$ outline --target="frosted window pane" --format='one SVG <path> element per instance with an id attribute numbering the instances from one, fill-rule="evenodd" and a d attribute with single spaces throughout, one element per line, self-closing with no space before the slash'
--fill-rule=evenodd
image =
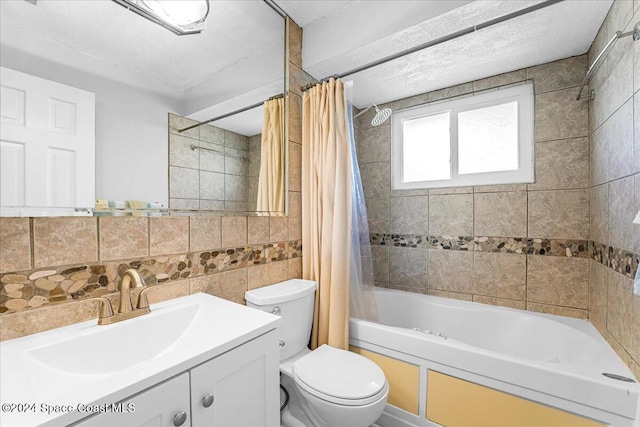
<path id="1" fill-rule="evenodd" d="M 450 137 L 449 112 L 410 120 L 403 121 L 403 173 L 402 182 L 408 182 L 433 181 L 433 180 L 450 179 Z"/>
<path id="2" fill-rule="evenodd" d="M 458 153 L 459 157 L 458 174 L 464 174 L 486 172 L 518 170 L 518 105 L 516 101 L 508 103 L 458 113 Z"/>

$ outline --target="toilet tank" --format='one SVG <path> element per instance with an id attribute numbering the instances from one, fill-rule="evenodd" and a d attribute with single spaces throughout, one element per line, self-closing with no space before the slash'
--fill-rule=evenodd
<path id="1" fill-rule="evenodd" d="M 284 319 L 279 329 L 279 338 L 281 342 L 280 353 L 280 360 L 282 361 L 296 354 L 307 347 L 310 338 L 313 316 L 315 292 L 317 284 L 313 281 L 298 279 L 293 279 L 245 292 L 246 306 L 279 315 Z"/>

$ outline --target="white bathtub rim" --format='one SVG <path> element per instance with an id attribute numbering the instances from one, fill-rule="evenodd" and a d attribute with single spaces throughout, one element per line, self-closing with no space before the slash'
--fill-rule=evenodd
<path id="1" fill-rule="evenodd" d="M 399 290 L 380 288 L 376 288 L 376 292 L 382 294 L 388 293 L 391 294 L 398 294 L 413 298 L 423 298 L 432 303 L 436 302 L 438 306 L 451 307 L 469 309 L 470 307 L 477 311 L 479 306 L 484 311 L 500 313 L 510 313 L 519 316 L 526 316 L 543 320 L 560 323 L 567 327 L 575 330 L 593 339 L 601 338 L 601 336 L 588 320 L 567 317 L 512 308 L 492 305 L 475 302 L 447 298 L 430 295 L 420 294 Z"/>
<path id="2" fill-rule="evenodd" d="M 454 307 L 481 306 L 483 310 L 499 312 L 509 312 L 521 316 L 521 315 L 548 320 L 559 323 L 587 336 L 598 344 L 600 353 L 598 363 L 605 365 L 611 370 L 602 371 L 613 373 L 634 379 L 640 391 L 640 384 L 626 364 L 621 360 L 591 322 L 587 320 L 510 308 L 454 299 L 414 293 L 404 291 L 381 288 L 376 288 L 376 293 L 398 293 L 413 298 L 423 298 L 427 300 L 435 300 L 441 305 Z M 406 328 L 394 326 L 383 325 L 392 328 L 396 328 L 402 333 L 434 340 L 446 344 L 460 345 L 467 348 L 488 354 L 493 354 L 503 357 L 503 353 L 498 352 L 482 347 L 475 346 L 466 342 L 449 337 L 445 340 L 435 335 L 426 334 Z M 522 360 L 528 360 L 536 364 L 542 364 L 550 367 L 559 366 L 586 366 L 585 362 L 574 362 L 570 363 L 558 362 L 549 362 L 523 357 Z M 599 379 L 606 379 L 605 383 L 614 381 L 603 376 Z M 518 356 L 506 356 L 510 358 Z M 350 319 L 359 321 L 361 319 Z"/>
<path id="3" fill-rule="evenodd" d="M 569 325 L 591 336 L 603 346 L 603 357 L 596 370 L 589 365 L 569 364 L 535 361 L 508 356 L 450 339 L 445 340 L 436 336 L 425 334 L 408 329 L 377 324 L 357 319 L 351 319 L 351 338 L 355 341 L 360 341 L 439 363 L 532 390 L 615 414 L 630 419 L 635 418 L 640 387 L 639 383 L 628 383 L 603 377 L 600 372 L 609 372 L 633 378 L 632 374 L 595 329 L 588 321 L 538 313 L 526 312 L 527 315 L 540 316 Z M 453 305 L 473 303 L 423 295 L 416 295 L 429 299 L 436 298 L 441 302 Z M 488 306 L 488 309 L 522 312 L 515 309 Z M 470 353 L 462 357 L 460 348 Z M 401 292 L 394 290 L 376 290 L 380 292 Z M 411 297 L 416 297 L 414 293 L 403 292 Z M 416 349 L 416 342 L 422 349 Z"/>
<path id="4" fill-rule="evenodd" d="M 510 308 L 434 296 L 381 288 L 376 288 L 376 293 L 397 293 L 413 298 L 423 298 L 427 300 L 436 300 L 440 305 L 456 307 L 481 306 L 483 310 L 499 312 L 509 312 L 521 316 L 526 316 L 548 320 L 559 323 L 587 336 L 598 344 L 601 355 L 606 360 L 598 359 L 599 364 L 606 363 L 608 368 L 614 370 L 609 372 L 635 379 L 634 375 L 630 370 L 619 358 L 607 342 L 592 324 L 587 320 Z M 446 344 L 460 345 L 468 348 L 486 352 L 490 354 L 502 355 L 504 354 L 482 347 L 478 347 L 460 340 L 449 337 L 445 340 L 435 335 L 426 334 L 406 328 L 394 326 L 383 325 L 392 328 L 396 328 L 402 333 L 434 340 Z M 566 366 L 587 365 L 583 362 L 568 363 L 558 362 L 549 362 L 522 357 L 522 360 L 528 360 L 553 367 L 562 365 Z M 357 321 L 361 319 L 351 319 Z"/>

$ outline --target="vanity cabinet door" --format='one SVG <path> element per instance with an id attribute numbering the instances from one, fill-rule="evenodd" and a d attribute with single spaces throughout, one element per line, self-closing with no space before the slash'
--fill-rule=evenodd
<path id="1" fill-rule="evenodd" d="M 279 427 L 279 352 L 276 332 L 274 330 L 190 370 L 191 386 L 192 422 L 194 427 Z"/>
<path id="2" fill-rule="evenodd" d="M 192 426 L 190 414 L 189 383 L 189 374 L 185 372 L 165 382 L 148 389 L 123 401 L 120 407 L 123 412 L 105 412 L 81 421 L 73 427 L 113 427 L 117 426 L 140 427 L 170 427 L 177 426 L 188 427 Z"/>

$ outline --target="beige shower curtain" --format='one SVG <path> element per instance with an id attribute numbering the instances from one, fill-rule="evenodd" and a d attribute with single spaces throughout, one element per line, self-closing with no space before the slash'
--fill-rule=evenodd
<path id="1" fill-rule="evenodd" d="M 262 136 L 261 141 L 261 161 L 258 186 L 257 211 L 261 211 L 280 212 L 284 211 L 284 149 L 283 126 L 283 118 L 284 98 L 276 98 L 264 102 L 264 112 Z"/>
<path id="2" fill-rule="evenodd" d="M 348 349 L 349 293 L 349 262 L 351 241 L 352 179 L 344 86 L 340 80 L 331 79 L 306 91 L 303 96 L 302 179 L 302 200 L 303 278 L 317 281 L 319 285 L 315 301 L 314 319 L 311 343 L 312 349 L 324 344 L 343 349 Z"/>

